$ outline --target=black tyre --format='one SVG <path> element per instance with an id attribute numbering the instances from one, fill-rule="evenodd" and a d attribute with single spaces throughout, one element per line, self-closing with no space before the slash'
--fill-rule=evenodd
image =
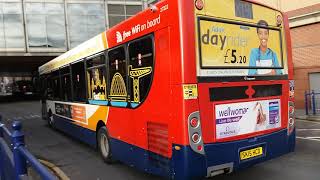
<path id="1" fill-rule="evenodd" d="M 112 158 L 111 152 L 111 148 L 108 134 L 107 130 L 105 126 L 103 126 L 98 130 L 97 139 L 98 148 L 101 156 L 104 161 L 109 164 L 113 163 L 115 161 Z"/>

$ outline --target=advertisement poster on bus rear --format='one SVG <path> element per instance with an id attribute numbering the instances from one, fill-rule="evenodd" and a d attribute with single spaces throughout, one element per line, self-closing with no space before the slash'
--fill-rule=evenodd
<path id="1" fill-rule="evenodd" d="M 216 138 L 219 139 L 231 137 L 255 132 L 277 128 L 281 127 L 281 112 L 280 99 L 275 99 L 271 100 L 267 100 L 246 102 L 216 105 L 215 107 L 216 123 Z"/>
<path id="2" fill-rule="evenodd" d="M 288 71 L 286 57 L 283 51 L 285 47 L 283 47 L 281 29 L 277 27 L 269 25 L 269 22 L 263 19 L 259 20 L 254 24 L 250 24 L 231 22 L 225 22 L 217 20 L 203 19 L 199 19 L 199 40 L 200 47 L 199 51 L 200 57 L 200 76 L 261 76 L 284 75 L 288 74 Z"/>

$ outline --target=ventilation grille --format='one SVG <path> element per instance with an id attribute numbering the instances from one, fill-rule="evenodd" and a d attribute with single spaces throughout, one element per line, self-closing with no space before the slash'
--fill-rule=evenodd
<path id="1" fill-rule="evenodd" d="M 167 125 L 156 123 L 150 122 L 147 124 L 148 144 L 149 153 L 148 155 L 149 161 L 154 167 L 159 168 L 161 169 L 162 173 L 166 173 L 170 172 L 170 162 L 168 158 L 169 156 L 169 150 L 168 131 L 168 127 Z"/>
<path id="2" fill-rule="evenodd" d="M 168 157 L 169 155 L 169 151 L 168 132 L 168 126 L 163 124 L 148 122 L 147 126 L 148 144 L 148 150 L 153 152 L 157 154 L 164 155 L 162 156 Z"/>

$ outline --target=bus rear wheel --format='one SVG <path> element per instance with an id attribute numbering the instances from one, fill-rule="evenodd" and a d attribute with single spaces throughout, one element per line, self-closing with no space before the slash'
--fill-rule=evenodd
<path id="1" fill-rule="evenodd" d="M 109 139 L 106 127 L 104 126 L 98 130 L 98 132 L 97 139 L 99 151 L 102 158 L 106 163 L 110 164 L 114 162 L 111 155 L 111 148 Z"/>

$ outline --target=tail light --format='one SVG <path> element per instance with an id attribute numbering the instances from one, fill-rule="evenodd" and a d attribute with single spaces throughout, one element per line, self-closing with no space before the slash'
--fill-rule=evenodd
<path id="1" fill-rule="evenodd" d="M 202 10 L 204 6 L 204 4 L 203 0 L 196 0 L 195 3 L 195 5 L 198 10 Z"/>
<path id="2" fill-rule="evenodd" d="M 194 133 L 191 138 L 194 144 L 195 142 L 197 144 L 201 139 L 200 135 L 198 133 Z"/>
<path id="3" fill-rule="evenodd" d="M 204 146 L 202 138 L 201 125 L 200 116 L 198 111 L 190 114 L 188 118 L 188 130 L 190 146 L 192 150 L 200 154 L 205 154 L 204 151 Z"/>
<path id="4" fill-rule="evenodd" d="M 294 99 L 294 82 L 295 81 L 291 80 L 289 82 L 289 95 L 288 112 L 288 135 L 289 135 L 294 131 L 295 125 L 295 112 L 294 101 L 293 103 Z"/>
<path id="5" fill-rule="evenodd" d="M 199 120 L 196 118 L 192 118 L 190 122 L 191 127 L 196 128 L 199 124 Z"/>
<path id="6" fill-rule="evenodd" d="M 290 135 L 293 131 L 295 127 L 295 118 L 294 107 L 294 103 L 291 101 L 289 101 L 288 109 L 289 107 L 288 116 L 288 135 Z"/>

